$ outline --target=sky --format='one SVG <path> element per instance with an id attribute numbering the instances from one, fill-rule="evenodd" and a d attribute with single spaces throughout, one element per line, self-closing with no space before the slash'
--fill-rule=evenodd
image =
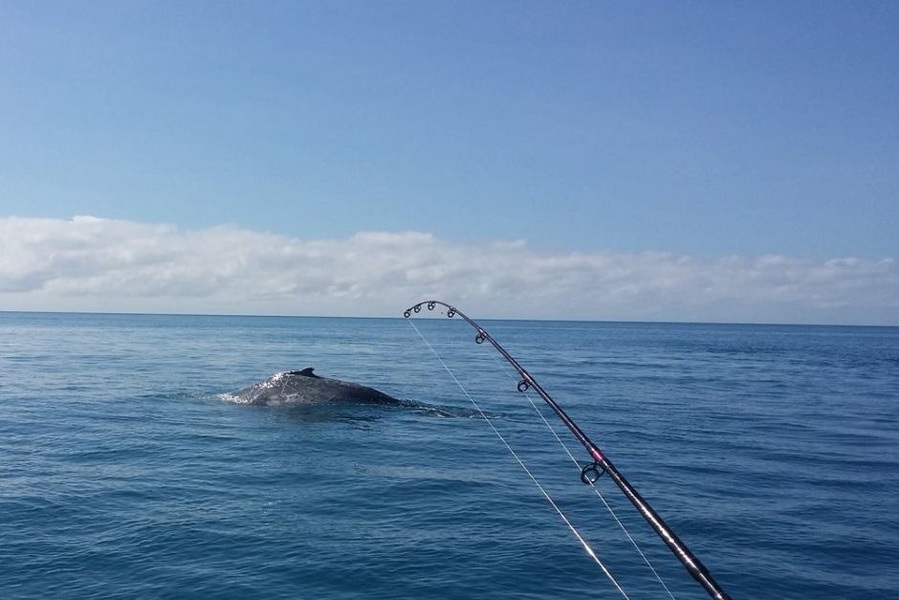
<path id="1" fill-rule="evenodd" d="M 899 325 L 899 3 L 889 1 L 689 2 L 413 1 L 24 2 L 0 0 L 0 310 L 23 310 L 363 316 L 399 316 L 406 307 L 434 296 L 477 318 L 514 318 Z"/>

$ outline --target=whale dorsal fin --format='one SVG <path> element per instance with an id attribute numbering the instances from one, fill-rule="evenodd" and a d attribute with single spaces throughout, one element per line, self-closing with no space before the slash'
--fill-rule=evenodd
<path id="1" fill-rule="evenodd" d="M 320 376 L 318 376 L 313 373 L 314 369 L 313 367 L 308 367 L 304 369 L 297 372 L 298 376 L 299 375 L 318 378 Z"/>

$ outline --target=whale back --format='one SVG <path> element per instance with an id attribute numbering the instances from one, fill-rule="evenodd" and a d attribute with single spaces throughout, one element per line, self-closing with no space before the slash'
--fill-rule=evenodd
<path id="1" fill-rule="evenodd" d="M 399 400 L 372 388 L 351 382 L 323 377 L 314 374 L 312 366 L 298 371 L 289 371 L 277 373 L 263 381 L 229 394 L 238 402 L 244 404 L 270 406 L 285 405 L 307 405 L 340 402 L 375 404 L 400 404 Z"/>

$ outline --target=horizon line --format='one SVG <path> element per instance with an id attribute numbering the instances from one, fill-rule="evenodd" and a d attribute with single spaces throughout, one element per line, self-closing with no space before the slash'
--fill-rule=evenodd
<path id="1" fill-rule="evenodd" d="M 689 325 L 795 327 L 889 328 L 899 328 L 899 325 L 881 324 L 822 323 L 809 323 L 756 321 L 688 321 L 666 320 L 631 320 L 572 318 L 530 317 L 478 317 L 478 321 L 541 322 L 664 325 Z M 70 315 L 113 316 L 182 317 L 250 318 L 319 319 L 348 319 L 407 320 L 400 311 L 397 316 L 333 315 L 272 314 L 236 313 L 147 312 L 64 310 L 32 310 L 0 309 L 0 314 Z M 437 314 L 432 317 L 424 317 L 429 320 L 452 320 L 447 317 L 439 318 Z"/>

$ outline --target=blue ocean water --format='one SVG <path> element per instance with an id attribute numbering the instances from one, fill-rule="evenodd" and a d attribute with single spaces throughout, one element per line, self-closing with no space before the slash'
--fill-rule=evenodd
<path id="1" fill-rule="evenodd" d="M 0 313 L 0 598 L 327 598 L 622 598 L 471 402 L 475 401 L 599 556 L 630 598 L 707 598 L 606 477 L 597 487 L 667 586 L 660 584 L 530 404 L 540 398 L 517 392 L 515 376 L 488 344 L 476 345 L 473 330 L 458 318 L 363 319 Z M 484 325 L 563 406 L 673 528 L 733 598 L 899 598 L 899 328 L 484 321 Z M 322 375 L 364 383 L 411 403 L 401 407 L 336 405 L 295 408 L 242 407 L 221 395 L 277 372 L 309 366 Z M 579 461 L 588 457 L 564 429 L 555 428 Z"/>

